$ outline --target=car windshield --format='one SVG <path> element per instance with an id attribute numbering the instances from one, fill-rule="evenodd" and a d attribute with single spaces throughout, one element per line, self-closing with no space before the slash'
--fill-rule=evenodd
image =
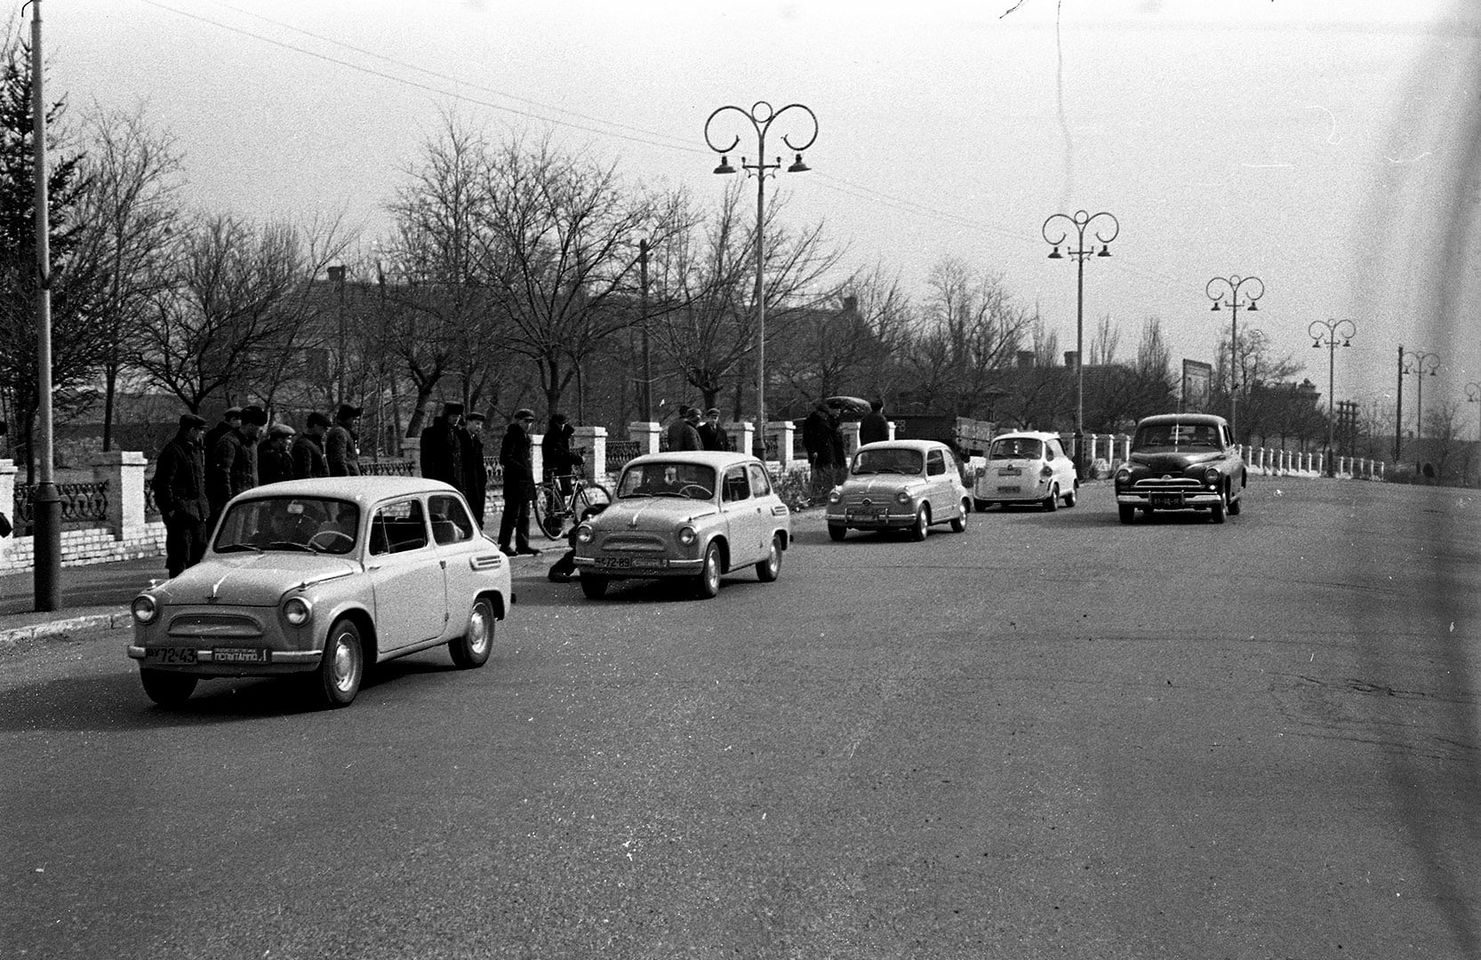
<path id="1" fill-rule="evenodd" d="M 645 464 L 631 465 L 624 471 L 618 486 L 617 498 L 669 497 L 702 500 L 713 499 L 715 490 L 715 472 L 713 468 L 700 464 L 677 462 L 650 462 Z"/>
<path id="2" fill-rule="evenodd" d="M 1136 451 L 1202 449 L 1219 449 L 1217 426 L 1209 424 L 1161 423 L 1139 427 L 1134 437 L 1131 450 Z"/>
<path id="3" fill-rule="evenodd" d="M 854 475 L 890 474 L 917 475 L 923 470 L 923 457 L 920 451 L 907 448 L 880 448 L 861 450 L 856 454 L 851 471 Z"/>
<path id="4" fill-rule="evenodd" d="M 216 552 L 263 551 L 291 551 L 336 554 L 348 554 L 356 547 L 359 524 L 359 508 L 353 503 L 336 499 L 301 497 L 264 497 L 241 501 L 231 506 L 220 525 L 213 547 Z"/>
<path id="5" fill-rule="evenodd" d="M 1037 439 L 1027 438 L 1001 438 L 993 441 L 989 451 L 989 460 L 1036 459 L 1043 459 L 1043 442 Z"/>

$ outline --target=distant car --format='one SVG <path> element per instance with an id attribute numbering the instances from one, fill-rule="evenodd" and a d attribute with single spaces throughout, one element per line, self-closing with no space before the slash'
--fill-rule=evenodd
<path id="1" fill-rule="evenodd" d="M 461 493 L 443 482 L 400 477 L 336 477 L 264 485 L 241 494 L 228 504 L 203 561 L 137 595 L 132 604 L 135 637 L 127 655 L 139 662 L 142 687 L 154 702 L 170 707 L 187 700 L 201 678 L 313 674 L 315 692 L 328 707 L 345 707 L 355 699 L 367 666 L 443 644 L 458 667 L 479 667 L 490 657 L 497 620 L 503 619 L 514 601 L 507 559 L 477 526 Z"/>
<path id="2" fill-rule="evenodd" d="M 981 511 L 993 504 L 1038 503 L 1045 511 L 1054 511 L 1062 500 L 1065 507 L 1074 507 L 1077 501 L 1078 481 L 1074 464 L 1063 448 L 1058 434 L 1030 431 L 1021 431 L 999 435 L 992 440 L 987 451 L 987 463 L 976 471 L 973 487 L 974 506 Z"/>
<path id="3" fill-rule="evenodd" d="M 1238 515 L 1242 508 L 1242 495 L 1247 483 L 1247 468 L 1225 418 L 1204 414 L 1165 414 L 1145 418 L 1138 423 L 1131 442 L 1128 460 L 1116 469 L 1114 484 L 1120 522 L 1131 523 L 1139 509 L 1146 515 L 1165 510 L 1208 510 L 1214 523 L 1224 523 L 1226 514 Z"/>
<path id="4" fill-rule="evenodd" d="M 611 581 L 621 579 L 687 579 L 700 598 L 713 598 L 719 591 L 722 575 L 752 566 L 763 583 L 776 580 L 792 537 L 791 511 L 777 493 L 764 463 L 740 452 L 685 451 L 638 456 L 625 464 L 611 504 L 601 513 L 584 521 L 576 528 L 573 559 L 585 597 L 603 598 Z"/>
<path id="5" fill-rule="evenodd" d="M 907 531 L 914 540 L 925 540 L 928 526 L 947 523 L 957 532 L 965 530 L 971 507 L 970 494 L 963 484 L 957 458 L 945 443 L 927 440 L 894 440 L 865 444 L 854 454 L 846 481 L 830 493 L 825 515 L 829 536 L 836 542 L 844 539 L 849 529 Z"/>

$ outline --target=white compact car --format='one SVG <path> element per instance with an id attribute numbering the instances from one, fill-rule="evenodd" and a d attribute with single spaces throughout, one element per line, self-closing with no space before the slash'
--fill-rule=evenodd
<path id="1" fill-rule="evenodd" d="M 1000 435 L 992 440 L 988 450 L 986 464 L 975 472 L 973 494 L 974 506 L 981 511 L 993 504 L 1037 503 L 1046 511 L 1054 511 L 1061 500 L 1067 508 L 1076 504 L 1078 483 L 1074 463 L 1064 450 L 1057 434 L 1034 431 L 1021 431 Z"/>

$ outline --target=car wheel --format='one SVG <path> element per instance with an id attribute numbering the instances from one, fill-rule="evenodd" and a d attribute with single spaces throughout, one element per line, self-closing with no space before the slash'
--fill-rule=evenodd
<path id="1" fill-rule="evenodd" d="M 348 706 L 356 698 L 364 673 L 364 649 L 359 629 L 353 621 L 342 618 L 331 627 L 318 670 L 319 693 L 325 705 L 334 708 Z"/>
<path id="2" fill-rule="evenodd" d="M 712 599 L 719 593 L 721 573 L 720 551 L 718 545 L 712 542 L 706 549 L 701 568 L 695 584 L 695 594 L 702 599 Z"/>
<path id="3" fill-rule="evenodd" d="M 828 524 L 828 531 L 831 541 L 838 542 L 844 540 L 847 533 L 847 527 L 840 524 Z"/>
<path id="4" fill-rule="evenodd" d="M 172 707 L 180 705 L 191 696 L 199 678 L 192 675 L 160 670 L 140 668 L 140 679 L 145 693 L 154 703 L 164 707 Z"/>
<path id="5" fill-rule="evenodd" d="M 918 508 L 914 522 L 908 530 L 910 538 L 918 542 L 926 540 L 929 523 L 929 517 L 928 508 L 923 504 Z"/>
<path id="6" fill-rule="evenodd" d="M 1042 507 L 1045 512 L 1054 512 L 1058 507 L 1059 489 L 1058 484 L 1052 484 L 1048 495 L 1041 503 Z"/>
<path id="7" fill-rule="evenodd" d="M 1075 486 L 1063 496 L 1063 503 L 1066 508 L 1073 508 L 1077 503 L 1077 491 L 1078 481 L 1075 481 Z"/>
<path id="8" fill-rule="evenodd" d="M 1221 492 L 1219 501 L 1214 504 L 1211 508 L 1211 521 L 1215 524 L 1221 524 L 1225 522 L 1226 514 L 1226 507 L 1225 494 Z"/>
<path id="9" fill-rule="evenodd" d="M 1118 506 L 1119 519 L 1122 524 L 1130 524 L 1134 522 L 1136 508 L 1132 505 L 1127 505 L 1123 504 Z"/>
<path id="10" fill-rule="evenodd" d="M 487 599 L 479 598 L 473 605 L 467 626 L 463 634 L 449 642 L 449 651 L 455 665 L 461 668 L 472 668 L 482 666 L 490 657 L 495 630 L 495 617 L 493 607 Z"/>
<path id="11" fill-rule="evenodd" d="M 961 533 L 966 530 L 970 508 L 970 502 L 964 498 L 960 504 L 960 515 L 951 521 L 950 525 L 953 532 Z"/>
<path id="12" fill-rule="evenodd" d="M 782 551 L 779 537 L 774 537 L 771 542 L 768 556 L 756 564 L 756 569 L 759 580 L 763 582 L 774 582 L 778 577 L 782 561 Z"/>
<path id="13" fill-rule="evenodd" d="M 1236 516 L 1240 515 L 1242 508 L 1242 495 L 1232 496 L 1227 502 L 1227 511 L 1230 516 Z"/>
<path id="14" fill-rule="evenodd" d="M 607 577 L 583 572 L 578 578 L 584 595 L 587 599 L 602 599 L 606 594 L 609 582 Z"/>

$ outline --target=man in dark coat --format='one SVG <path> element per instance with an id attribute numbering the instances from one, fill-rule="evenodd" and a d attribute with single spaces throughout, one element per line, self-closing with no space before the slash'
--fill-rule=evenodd
<path id="1" fill-rule="evenodd" d="M 515 411 L 501 444 L 500 463 L 503 470 L 504 501 L 498 540 L 499 548 L 507 555 L 539 555 L 540 551 L 529 544 L 529 535 L 531 504 L 536 492 L 531 453 L 532 444 L 530 431 L 535 421 L 534 413 L 526 407 Z"/>
<path id="2" fill-rule="evenodd" d="M 341 404 L 337 409 L 335 423 L 326 434 L 325 451 L 330 476 L 360 476 L 358 438 L 356 428 L 363 411 L 361 407 L 349 404 Z"/>
<path id="3" fill-rule="evenodd" d="M 811 487 L 814 497 L 831 489 L 835 454 L 833 440 L 834 426 L 827 406 L 821 399 L 804 421 L 802 438 L 811 470 Z"/>
<path id="4" fill-rule="evenodd" d="M 719 424 L 720 412 L 718 408 L 711 408 L 706 412 L 704 421 L 698 425 L 697 430 L 704 450 L 725 451 L 730 449 L 729 437 Z"/>
<path id="5" fill-rule="evenodd" d="M 205 552 L 208 533 L 205 522 L 210 512 L 210 503 L 206 495 L 204 455 L 201 442 L 207 421 L 196 415 L 187 413 L 180 417 L 177 434 L 162 449 L 157 459 L 152 485 L 154 499 L 166 526 L 166 563 L 168 576 L 172 578 L 199 561 Z"/>
<path id="6" fill-rule="evenodd" d="M 697 427 L 700 417 L 699 409 L 691 406 L 684 406 L 681 412 L 681 416 L 672 423 L 666 432 L 668 451 L 700 450 L 704 449 Z"/>
<path id="7" fill-rule="evenodd" d="M 424 478 L 442 481 L 461 489 L 466 481 L 463 470 L 461 437 L 464 406 L 458 402 L 443 403 L 442 412 L 422 432 L 420 440 L 421 473 Z"/>
<path id="8" fill-rule="evenodd" d="M 292 456 L 289 448 L 296 431 L 287 424 L 275 423 L 267 429 L 265 438 L 258 442 L 257 450 L 258 484 L 274 483 L 295 479 Z"/>
<path id="9" fill-rule="evenodd" d="M 293 464 L 293 475 L 295 479 L 316 478 L 329 476 L 328 464 L 323 448 L 323 441 L 326 431 L 331 425 L 331 420 L 324 414 L 316 411 L 309 414 L 303 431 L 295 436 L 290 447 L 290 453 Z"/>
<path id="10" fill-rule="evenodd" d="M 481 412 L 471 411 L 466 415 L 465 426 L 460 433 L 462 467 L 464 480 L 460 487 L 463 491 L 480 529 L 482 529 L 485 519 L 487 496 L 488 471 L 485 459 L 483 437 L 482 433 L 486 418 Z"/>
<path id="11" fill-rule="evenodd" d="M 267 422 L 266 413 L 260 407 L 250 406 L 243 409 L 239 427 L 223 435 L 213 450 L 209 452 L 207 490 L 211 503 L 211 515 L 207 524 L 213 529 L 228 501 L 238 494 L 257 485 L 256 456 L 256 445 Z"/>
<path id="12" fill-rule="evenodd" d="M 883 402 L 877 399 L 870 401 L 870 412 L 862 417 L 860 422 L 859 439 L 861 445 L 868 443 L 888 440 L 888 422 L 882 412 Z"/>
<path id="13" fill-rule="evenodd" d="M 203 451 L 208 460 L 217 443 L 227 433 L 238 428 L 241 422 L 242 408 L 233 406 L 223 412 L 221 421 L 205 432 L 203 443 Z"/>
<path id="14" fill-rule="evenodd" d="M 571 489 L 571 477 L 575 468 L 583 462 L 583 458 L 574 452 L 570 444 L 575 430 L 564 414 L 554 413 L 550 417 L 542 442 L 542 468 L 545 480 L 554 477 L 561 478 L 561 493 L 568 496 Z"/>

